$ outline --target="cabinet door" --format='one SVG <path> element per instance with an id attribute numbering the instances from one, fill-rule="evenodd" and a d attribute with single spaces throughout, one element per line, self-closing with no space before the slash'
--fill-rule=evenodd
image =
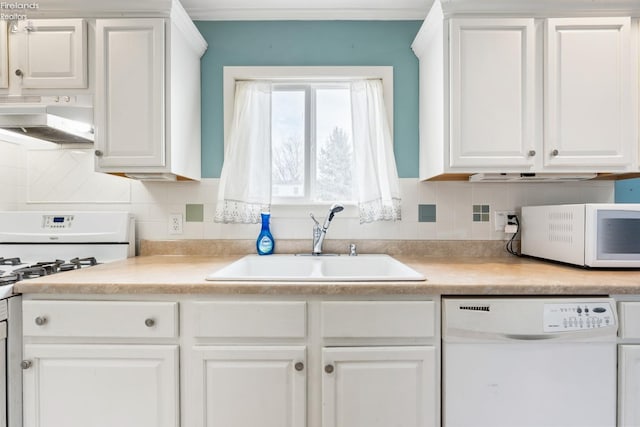
<path id="1" fill-rule="evenodd" d="M 44 19 L 42 20 L 27 20 L 19 21 L 11 25 L 10 48 L 10 70 L 11 78 L 16 80 L 22 88 L 87 88 L 87 41 L 86 22 L 81 19 Z"/>
<path id="2" fill-rule="evenodd" d="M 8 88 L 8 72 L 9 68 L 8 59 L 8 46 L 7 21 L 3 20 L 0 20 L 0 88 L 4 89 Z"/>
<path id="3" fill-rule="evenodd" d="M 631 76 L 630 17 L 601 18 L 549 19 L 547 23 L 545 77 L 545 120 L 544 163 L 546 167 L 567 166 L 623 166 L 632 162 L 631 144 L 637 144 L 634 129 L 637 118 L 633 118 L 634 87 Z"/>
<path id="4" fill-rule="evenodd" d="M 178 346 L 164 345 L 88 345 L 26 344 L 24 348 L 24 358 L 33 364 L 23 373 L 24 427 L 178 427 Z"/>
<path id="5" fill-rule="evenodd" d="M 622 427 L 635 426 L 640 425 L 640 345 L 620 345 L 619 350 L 618 382 L 619 394 L 618 398 L 619 402 L 618 426 Z"/>
<path id="6" fill-rule="evenodd" d="M 451 19 L 450 30 L 450 117 L 451 125 L 450 162 L 452 167 L 501 167 L 508 168 L 534 166 L 536 145 L 534 128 L 535 110 L 534 86 L 535 80 L 534 19 Z"/>
<path id="7" fill-rule="evenodd" d="M 435 349 L 431 347 L 365 347 L 361 348 L 323 348 L 322 407 L 322 427 L 417 427 L 436 426 L 438 421 L 437 398 L 437 389 L 439 385 L 436 379 L 435 358 Z"/>
<path id="8" fill-rule="evenodd" d="M 191 395 L 186 398 L 192 406 L 186 412 L 194 418 L 187 423 L 190 427 L 218 427 L 241 426 L 280 427 L 304 427 L 306 423 L 306 368 L 305 348 L 301 346 L 264 346 L 210 347 L 195 347 L 193 353 L 190 391 Z"/>
<path id="9" fill-rule="evenodd" d="M 127 172 L 126 167 L 163 167 L 165 163 L 165 89 L 164 85 L 165 77 L 165 21 L 161 19 L 113 19 L 115 20 L 96 20 L 96 126 L 95 145 L 98 156 L 96 160 L 98 170 L 109 171 L 109 168 L 119 168 L 121 172 Z"/>

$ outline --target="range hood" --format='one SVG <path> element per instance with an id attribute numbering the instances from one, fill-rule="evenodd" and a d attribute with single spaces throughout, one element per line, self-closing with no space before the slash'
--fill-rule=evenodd
<path id="1" fill-rule="evenodd" d="M 94 140 L 93 111 L 92 107 L 60 105 L 26 104 L 0 104 L 0 129 L 14 134 L 18 137 L 25 137 L 60 144 L 92 144 Z"/>
<path id="2" fill-rule="evenodd" d="M 569 174 L 567 173 L 477 173 L 469 177 L 469 182 L 497 182 L 501 183 L 508 182 L 571 182 L 589 180 L 597 177 L 596 173 Z"/>

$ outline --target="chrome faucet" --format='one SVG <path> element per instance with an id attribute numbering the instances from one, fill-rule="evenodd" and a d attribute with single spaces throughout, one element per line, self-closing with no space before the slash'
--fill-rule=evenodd
<path id="1" fill-rule="evenodd" d="M 322 252 L 322 247 L 325 236 L 331 222 L 335 214 L 344 210 L 344 206 L 339 204 L 333 204 L 330 208 L 323 224 L 322 227 L 311 212 L 310 216 L 315 223 L 313 230 L 313 248 L 312 255 L 320 255 Z"/>

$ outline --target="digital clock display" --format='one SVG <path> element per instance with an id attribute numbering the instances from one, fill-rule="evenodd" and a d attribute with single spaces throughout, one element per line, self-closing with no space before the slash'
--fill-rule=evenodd
<path id="1" fill-rule="evenodd" d="M 56 223 L 63 223 L 65 220 L 65 218 L 63 217 L 53 217 L 53 222 Z"/>

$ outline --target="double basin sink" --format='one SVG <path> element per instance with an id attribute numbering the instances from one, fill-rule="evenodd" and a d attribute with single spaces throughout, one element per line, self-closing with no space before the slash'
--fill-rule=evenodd
<path id="1" fill-rule="evenodd" d="M 426 277 L 388 255 L 380 254 L 370 254 L 354 256 L 317 256 L 289 255 L 283 254 L 266 256 L 248 255 L 225 267 L 208 275 L 205 279 L 213 281 L 354 281 L 423 281 Z"/>

